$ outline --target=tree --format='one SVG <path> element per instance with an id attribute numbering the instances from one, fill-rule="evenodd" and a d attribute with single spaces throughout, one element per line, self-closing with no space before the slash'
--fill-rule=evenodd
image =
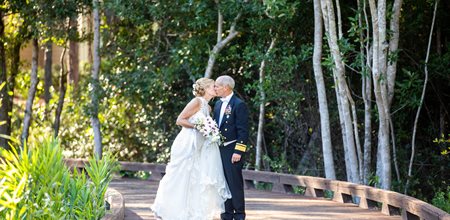
<path id="1" fill-rule="evenodd" d="M 214 66 L 217 57 L 222 49 L 234 39 L 238 34 L 236 30 L 236 26 L 238 21 L 242 15 L 241 11 L 237 14 L 230 26 L 229 32 L 226 38 L 224 39 L 222 38 L 223 32 L 223 24 L 224 22 L 223 17 L 220 6 L 219 0 L 215 0 L 218 10 L 218 15 L 217 38 L 217 42 L 210 53 L 207 65 L 205 72 L 204 77 L 209 78 L 211 78 L 212 74 L 212 70 Z"/>
<path id="2" fill-rule="evenodd" d="M 50 103 L 51 96 L 50 89 L 52 85 L 52 66 L 53 46 L 51 41 L 49 41 L 45 43 L 44 48 L 45 46 L 44 61 L 44 99 L 46 106 L 46 116 L 48 116 L 49 107 Z"/>
<path id="3" fill-rule="evenodd" d="M 22 147 L 27 143 L 27 141 L 29 134 L 29 128 L 31 123 L 32 115 L 32 108 L 35 97 L 37 86 L 39 80 L 37 71 L 38 67 L 38 62 L 39 46 L 37 37 L 32 40 L 33 45 L 32 62 L 31 74 L 30 79 L 31 77 L 31 83 L 29 88 L 25 111 L 23 128 L 21 137 L 21 141 Z"/>
<path id="4" fill-rule="evenodd" d="M 94 154 L 96 158 L 101 159 L 102 155 L 102 140 L 100 126 L 100 122 L 98 116 L 98 112 L 100 85 L 99 81 L 100 61 L 100 56 L 99 52 L 100 48 L 100 18 L 99 14 L 100 8 L 99 10 L 100 5 L 98 0 L 93 0 L 93 29 L 94 33 L 93 48 L 93 61 L 92 72 L 91 93 L 91 97 L 92 103 L 90 116 L 91 118 L 91 123 L 94 134 Z"/>
<path id="5" fill-rule="evenodd" d="M 419 107 L 418 107 L 414 122 L 412 141 L 411 148 L 411 155 L 408 170 L 408 179 L 407 179 L 404 193 L 407 194 L 409 186 L 410 181 L 412 176 L 412 167 L 415 155 L 416 139 L 416 134 L 418 121 L 421 109 L 423 104 L 427 86 L 428 80 L 428 65 L 431 46 L 433 32 L 435 23 L 437 8 L 439 1 L 440 0 L 436 0 L 433 15 L 432 22 L 430 30 L 427 50 L 425 60 L 425 64 L 424 68 L 425 78 L 423 84 L 422 94 L 421 95 Z"/>
<path id="6" fill-rule="evenodd" d="M 314 42 L 313 65 L 318 97 L 318 98 L 321 126 L 322 145 L 324 162 L 325 174 L 326 178 L 331 179 L 336 179 L 333 156 L 332 146 L 331 141 L 330 124 L 328 108 L 328 104 L 326 94 L 325 83 L 323 78 L 322 63 L 322 52 L 323 24 L 322 19 L 321 4 L 320 0 L 314 0 Z"/>
<path id="7" fill-rule="evenodd" d="M 1 91 L 3 99 L 0 109 L 0 118 L 4 119 L 4 124 L 0 125 L 0 134 L 6 136 L 11 136 L 12 128 L 12 119 L 13 105 L 14 89 L 16 81 L 16 77 L 19 73 L 20 59 L 20 49 L 23 43 L 29 39 L 30 33 L 28 29 L 28 20 L 24 19 L 20 19 L 21 15 L 21 10 L 27 9 L 27 3 L 20 1 L 11 1 L 0 9 L 3 29 L 0 38 L 5 53 L 2 57 L 5 61 L 5 65 L 2 73 L 1 80 L 6 83 Z M 9 148 L 7 141 L 7 139 L 0 137 L 0 145 Z"/>
<path id="8" fill-rule="evenodd" d="M 336 97 L 338 105 L 338 109 L 341 122 L 342 131 L 342 135 L 344 146 L 345 163 L 347 172 L 347 180 L 356 183 L 360 183 L 360 173 L 359 169 L 360 167 L 356 149 L 357 145 L 355 142 L 358 138 L 357 131 L 352 122 L 356 120 L 353 113 L 353 120 L 351 111 L 350 102 L 353 102 L 348 87 L 345 75 L 345 69 L 340 50 L 338 45 L 338 41 L 333 3 L 329 0 L 322 0 L 321 3 L 322 10 L 328 42 L 334 65 L 333 66 L 333 76 L 335 83 Z"/>
<path id="9" fill-rule="evenodd" d="M 259 72 L 260 75 L 259 80 L 259 84 L 260 100 L 259 109 L 258 130 L 257 135 L 255 163 L 255 170 L 261 170 L 262 149 L 264 134 L 264 129 L 265 107 L 265 93 L 264 88 L 265 78 L 265 74 L 264 70 L 266 63 L 266 59 L 263 59 L 263 61 L 261 61 Z M 269 48 L 268 48 L 266 53 L 266 57 L 268 56 L 275 45 L 276 41 L 276 38 L 273 38 L 271 41 Z"/>
<path id="10" fill-rule="evenodd" d="M 24 23 L 29 29 L 29 36 L 32 40 L 32 56 L 30 78 L 30 86 L 28 92 L 25 110 L 24 114 L 23 125 L 21 136 L 21 144 L 23 148 L 26 144 L 28 139 L 29 133 L 29 129 L 32 121 L 33 111 L 33 105 L 39 79 L 38 76 L 38 67 L 39 45 L 39 39 L 40 35 L 39 26 L 40 20 L 36 19 L 35 21 L 33 18 L 38 17 L 42 14 L 42 10 L 41 6 L 38 1 L 27 2 L 24 8 L 20 10 L 21 17 L 25 20 Z"/>
<path id="11" fill-rule="evenodd" d="M 377 175 L 380 179 L 380 187 L 384 189 L 391 189 L 391 167 L 390 132 L 390 124 L 391 116 L 390 109 L 394 92 L 396 72 L 396 60 L 388 61 L 388 50 L 390 55 L 397 53 L 399 37 L 399 19 L 401 10 L 402 0 L 394 0 L 393 9 L 389 32 L 393 35 L 387 40 L 386 4 L 385 0 L 378 1 L 376 6 L 374 0 L 369 0 L 369 5 L 371 14 L 372 26 L 372 60 L 372 70 L 374 89 L 379 118 L 377 158 Z"/>
<path id="12" fill-rule="evenodd" d="M 4 45 L 5 32 L 4 34 L 5 26 L 3 20 L 3 10 L 0 9 L 0 135 L 10 135 L 8 120 L 10 118 L 8 113 L 8 109 L 7 109 L 9 97 L 8 98 L 7 81 L 6 58 L 5 56 L 6 54 L 5 43 Z M 7 143 L 7 139 L 0 136 L 0 147 L 7 149 L 9 149 L 9 145 Z"/>
<path id="13" fill-rule="evenodd" d="M 60 81 L 59 98 L 57 107 L 55 112 L 54 127 L 54 137 L 57 138 L 59 133 L 60 121 L 61 115 L 63 108 L 64 102 L 64 98 L 66 93 L 67 87 L 67 72 L 65 66 L 65 56 L 67 48 L 68 47 L 64 47 L 63 51 L 60 58 L 60 63 L 61 67 L 60 72 Z"/>

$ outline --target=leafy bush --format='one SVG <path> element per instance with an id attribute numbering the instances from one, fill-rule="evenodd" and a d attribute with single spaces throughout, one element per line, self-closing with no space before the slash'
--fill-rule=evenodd
<path id="1" fill-rule="evenodd" d="M 450 186 L 448 186 L 445 193 L 445 191 L 438 191 L 435 196 L 432 200 L 432 204 L 437 207 L 449 213 L 450 213 Z"/>
<path id="2" fill-rule="evenodd" d="M 57 140 L 45 140 L 36 145 L 28 147 L 26 145 L 23 150 L 19 151 L 14 148 L 10 151 L 2 150 L 0 160 L 0 219 L 100 219 L 105 213 L 105 207 L 104 196 L 109 183 L 112 179 L 111 173 L 118 168 L 118 164 L 112 155 L 107 154 L 100 161 L 93 158 L 90 159 L 86 169 L 90 179 L 82 172 L 80 173 L 75 170 L 73 175 L 64 164 L 61 149 Z"/>

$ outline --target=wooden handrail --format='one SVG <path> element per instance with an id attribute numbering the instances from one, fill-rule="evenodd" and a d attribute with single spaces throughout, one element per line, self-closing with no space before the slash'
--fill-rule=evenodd
<path id="1" fill-rule="evenodd" d="M 365 209 L 377 209 L 381 208 L 381 212 L 387 215 L 401 215 L 402 219 L 413 220 L 419 219 L 432 220 L 450 220 L 450 215 L 446 212 L 436 207 L 415 198 L 395 192 L 343 181 L 332 180 L 318 177 L 302 176 L 261 171 L 248 170 L 244 170 L 243 175 L 246 188 L 255 188 L 255 182 L 259 182 L 268 183 L 272 185 L 271 191 L 281 193 L 292 193 L 294 187 L 305 187 L 305 196 L 316 197 L 325 197 L 326 191 L 333 192 L 333 196 L 332 200 L 341 203 L 354 203 Z M 150 180 L 160 180 L 165 173 L 165 164 L 159 164 L 132 162 L 120 162 L 122 170 L 133 171 L 147 171 L 151 172 Z M 87 160 L 81 159 L 65 159 L 66 163 L 69 167 L 76 168 L 83 168 Z"/>
<path id="2" fill-rule="evenodd" d="M 305 187 L 305 196 L 320 197 L 325 197 L 325 191 L 333 191 L 333 196 L 332 200 L 341 203 L 353 203 L 358 204 L 360 208 L 371 209 L 378 208 L 381 204 L 381 212 L 387 215 L 401 215 L 403 219 L 413 220 L 417 219 L 436 220 L 450 220 L 450 215 L 446 212 L 436 207 L 415 198 L 395 192 L 343 181 L 332 180 L 318 177 L 302 176 L 269 172 L 262 171 L 244 170 L 243 172 L 245 183 L 248 188 L 254 188 L 254 181 L 263 182 L 272 184 L 271 191 L 275 192 L 288 193 L 292 192 L 293 186 Z"/>

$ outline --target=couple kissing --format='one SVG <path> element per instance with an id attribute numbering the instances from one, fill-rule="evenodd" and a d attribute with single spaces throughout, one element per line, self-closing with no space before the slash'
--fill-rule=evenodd
<path id="1" fill-rule="evenodd" d="M 170 160 L 166 168 L 166 173 L 160 182 L 155 201 L 151 208 L 157 218 L 165 220 L 210 220 L 219 217 L 224 220 L 245 220 L 245 207 L 242 171 L 249 133 L 248 128 L 248 109 L 245 103 L 233 93 L 235 82 L 233 78 L 227 75 L 223 75 L 214 80 L 206 78 L 198 79 L 193 86 L 194 98 L 187 104 L 178 117 L 176 124 L 183 127 L 171 145 Z M 213 117 L 211 117 L 212 110 L 208 103 L 215 96 L 222 97 L 214 104 Z M 222 138 L 215 138 L 218 134 Z"/>

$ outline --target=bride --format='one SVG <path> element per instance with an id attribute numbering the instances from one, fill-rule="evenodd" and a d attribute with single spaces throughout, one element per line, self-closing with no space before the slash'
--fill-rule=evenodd
<path id="1" fill-rule="evenodd" d="M 210 116 L 211 108 L 207 102 L 217 95 L 214 90 L 214 80 L 206 78 L 202 78 L 197 80 L 193 87 L 193 92 L 196 97 L 189 102 L 177 118 L 176 124 L 182 126 L 182 129 L 174 141 L 171 148 L 170 161 L 166 168 L 166 173 L 160 182 L 154 203 L 151 208 L 156 216 L 164 220 L 187 220 L 191 219 L 200 220 L 210 220 L 224 212 L 224 202 L 232 197 L 224 176 L 222 164 L 217 142 L 208 137 L 204 137 L 195 127 L 198 120 Z"/>

